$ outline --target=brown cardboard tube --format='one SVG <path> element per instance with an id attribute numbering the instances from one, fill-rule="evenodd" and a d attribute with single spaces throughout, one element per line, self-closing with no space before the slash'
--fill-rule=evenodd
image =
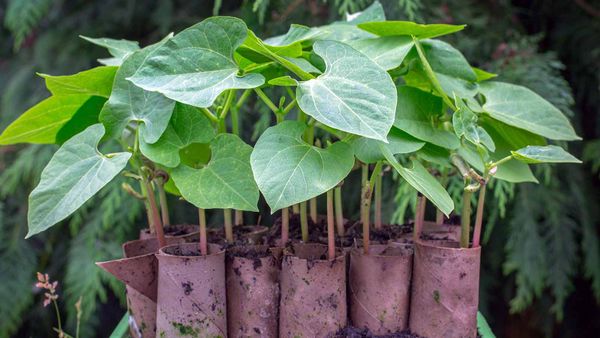
<path id="1" fill-rule="evenodd" d="M 349 275 L 350 309 L 350 318 L 353 326 L 359 328 L 368 328 L 373 334 L 382 335 L 399 332 L 408 328 L 410 285 L 412 269 L 413 249 L 409 246 L 389 245 L 371 245 L 369 255 L 365 255 L 362 249 L 355 248 L 351 252 Z"/>
<path id="2" fill-rule="evenodd" d="M 277 260 L 271 253 L 268 246 L 244 246 L 227 249 L 227 310 L 228 332 L 231 337 L 277 337 L 278 331 L 279 285 L 279 267 Z"/>
<path id="3" fill-rule="evenodd" d="M 164 246 L 157 254 L 159 265 L 157 305 L 157 337 L 227 337 L 226 289 L 225 284 L 225 252 L 219 245 L 209 244 L 207 256 L 200 255 L 198 244 L 192 243 Z"/>
<path id="4" fill-rule="evenodd" d="M 419 241 L 415 246 L 414 267 L 413 272 L 409 326 L 413 333 L 423 337 L 472 338 L 477 336 L 477 318 L 481 247 L 473 248 L 459 248 L 458 243 L 453 241 Z"/>
<path id="5" fill-rule="evenodd" d="M 346 326 L 347 318 L 346 283 L 346 257 L 339 249 L 335 260 L 327 260 L 327 246 L 320 244 L 296 244 L 284 255 L 282 264 L 279 333 L 279 337 L 325 337 Z"/>

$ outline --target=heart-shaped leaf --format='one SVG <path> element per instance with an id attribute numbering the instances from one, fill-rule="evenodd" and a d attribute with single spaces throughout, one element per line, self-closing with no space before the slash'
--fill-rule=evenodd
<path id="1" fill-rule="evenodd" d="M 253 149 L 237 136 L 232 134 L 219 134 L 211 143 L 212 156 L 208 164 L 200 169 L 195 169 L 182 164 L 171 171 L 172 179 L 183 197 L 198 208 L 210 209 L 215 208 L 229 208 L 250 211 L 258 211 L 257 205 L 259 196 L 259 191 L 254 181 L 250 164 L 250 155 Z"/>
<path id="2" fill-rule="evenodd" d="M 165 43 L 166 39 L 135 52 L 126 58 L 116 74 L 112 94 L 100 114 L 100 120 L 106 128 L 108 137 L 119 137 L 127 125 L 133 121 L 140 122 L 140 138 L 147 143 L 154 143 L 159 139 L 167 127 L 174 108 L 175 102 L 158 93 L 150 92 L 136 86 L 126 79 L 136 72 L 152 52 Z"/>
<path id="3" fill-rule="evenodd" d="M 99 59 L 98 61 L 102 64 L 109 66 L 120 66 L 125 58 L 135 51 L 139 50 L 139 46 L 138 42 L 134 41 L 124 40 L 123 39 L 119 40 L 107 38 L 91 38 L 83 36 L 79 36 L 87 41 L 97 45 L 103 47 L 107 48 L 109 52 L 114 58 Z"/>
<path id="4" fill-rule="evenodd" d="M 231 17 L 211 17 L 177 34 L 154 52 L 130 79 L 136 85 L 146 90 L 160 93 L 176 101 L 199 107 L 210 107 L 221 93 L 230 89 L 246 89 L 258 87 L 264 83 L 264 77 L 259 74 L 248 74 L 244 76 L 238 76 L 239 67 L 233 59 L 234 51 L 243 43 L 247 36 L 247 26 L 242 20 Z"/>
<path id="5" fill-rule="evenodd" d="M 360 23 L 358 27 L 368 32 L 381 36 L 386 36 L 403 35 L 414 36 L 420 39 L 427 39 L 457 32 L 465 28 L 465 25 L 432 24 L 427 25 L 406 21 L 384 21 L 382 22 L 374 22 Z"/>
<path id="6" fill-rule="evenodd" d="M 456 149 L 459 145 L 459 140 L 454 134 L 439 127 L 434 121 L 434 117 L 441 115 L 442 111 L 442 100 L 438 97 L 415 88 L 404 86 L 398 87 L 398 100 L 395 119 L 394 126 L 421 140 L 431 143 L 438 146 L 450 149 Z"/>
<path id="7" fill-rule="evenodd" d="M 404 179 L 414 188 L 426 197 L 440 210 L 446 215 L 450 214 L 454 208 L 453 202 L 449 194 L 444 188 L 425 168 L 421 163 L 415 160 L 412 161 L 412 169 L 405 168 L 398 162 L 390 151 L 385 146 L 379 146 L 382 152 L 388 161 L 400 175 Z"/>
<path id="8" fill-rule="evenodd" d="M 251 156 L 252 171 L 259 188 L 273 212 L 285 207 L 304 201 L 324 193 L 334 187 L 347 176 L 354 164 L 354 157 L 351 147 L 343 142 L 336 142 L 325 149 L 312 146 L 302 140 L 301 136 L 306 128 L 305 124 L 294 121 L 286 121 L 267 129 L 261 136 L 257 142 Z"/>
<path id="9" fill-rule="evenodd" d="M 394 127 L 393 127 L 387 137 L 389 143 L 386 144 L 381 141 L 360 137 L 352 141 L 351 144 L 355 155 L 362 163 L 375 163 L 378 161 L 385 160 L 385 156 L 381 153 L 380 146 L 381 145 L 388 148 L 392 154 L 402 154 L 415 152 L 423 147 L 425 143 Z"/>
<path id="10" fill-rule="evenodd" d="M 348 42 L 350 46 L 366 55 L 379 65 L 383 69 L 388 70 L 396 68 L 401 65 L 404 59 L 415 45 L 411 37 L 403 36 L 390 36 L 388 37 L 380 37 L 357 40 L 353 40 Z"/>
<path id="11" fill-rule="evenodd" d="M 62 76 L 53 76 L 45 74 L 38 74 L 44 78 L 48 89 L 53 95 L 86 95 L 103 97 L 107 98 L 110 96 L 116 72 L 118 68 L 114 67 L 101 66 L 77 73 L 77 74 Z"/>
<path id="12" fill-rule="evenodd" d="M 461 52 L 459 51 L 451 45 L 441 40 L 426 40 L 421 42 L 424 52 L 429 63 L 434 72 L 439 73 L 473 82 L 477 80 L 477 76 Z"/>
<path id="13" fill-rule="evenodd" d="M 323 58 L 327 66 L 326 71 L 315 79 L 303 82 L 297 87 L 296 95 L 299 106 L 306 113 L 327 126 L 354 134 L 384 141 L 393 123 L 397 100 L 395 86 L 389 74 L 366 56 L 343 43 L 331 41 L 317 41 L 313 47 L 314 52 Z"/>
<path id="14" fill-rule="evenodd" d="M 95 124 L 66 142 L 54 155 L 42 172 L 40 182 L 30 195 L 29 200 L 28 222 L 29 226 L 28 237 L 43 231 L 69 216 L 115 177 L 126 165 L 131 154 L 127 152 L 118 153 L 107 156 L 98 152 L 97 146 L 104 133 L 104 127 L 100 124 Z"/>
<path id="15" fill-rule="evenodd" d="M 90 125 L 98 122 L 98 115 L 106 99 L 97 96 L 81 95 L 65 95 L 63 96 L 53 96 L 42 101 L 28 110 L 6 128 L 0 136 L 0 144 L 4 145 L 22 143 L 27 143 L 50 144 L 63 142 L 84 129 Z M 73 120 L 73 124 L 69 123 Z"/>
<path id="16" fill-rule="evenodd" d="M 140 150 L 145 156 L 154 162 L 169 167 L 177 167 L 180 162 L 180 156 L 179 151 L 184 148 L 193 143 L 208 143 L 215 135 L 215 129 L 207 117 L 196 108 L 191 106 L 178 103 L 176 106 L 168 126 L 165 131 L 157 142 L 150 144 L 140 140 Z"/>
<path id="17" fill-rule="evenodd" d="M 552 145 L 548 145 L 546 146 L 528 146 L 511 152 L 514 158 L 522 162 L 535 164 L 544 163 L 581 163 L 581 161 L 560 147 Z"/>
<path id="18" fill-rule="evenodd" d="M 487 81 L 480 84 L 480 90 L 486 99 L 483 107 L 488 114 L 493 118 L 512 126 L 523 129 L 550 139 L 559 140 L 579 140 L 581 139 L 575 132 L 568 119 L 553 105 L 526 87 L 507 83 L 491 81 Z"/>

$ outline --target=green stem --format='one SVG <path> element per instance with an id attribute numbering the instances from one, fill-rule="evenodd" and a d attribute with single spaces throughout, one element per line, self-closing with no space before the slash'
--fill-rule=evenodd
<path id="1" fill-rule="evenodd" d="M 381 173 L 377 175 L 374 188 L 375 190 L 375 197 L 374 195 L 375 203 L 375 224 L 374 224 L 376 229 L 381 229 L 382 227 L 382 189 L 383 173 Z"/>
<path id="2" fill-rule="evenodd" d="M 159 200 L 161 212 L 161 217 L 163 226 L 168 226 L 171 224 L 170 220 L 169 211 L 166 193 L 164 187 L 165 181 L 164 183 L 164 178 L 160 177 L 158 178 L 159 182 L 156 184 L 159 195 Z"/>
<path id="3" fill-rule="evenodd" d="M 485 201 L 486 185 L 482 185 L 479 192 L 477 209 L 476 212 L 476 219 L 474 227 L 474 231 L 472 243 L 473 248 L 480 246 L 480 239 L 482 227 L 483 213 L 484 205 Z"/>
<path id="4" fill-rule="evenodd" d="M 231 108 L 231 117 L 232 129 L 232 133 L 239 136 L 240 135 L 239 124 L 239 110 L 236 105 L 236 107 Z"/>
<path id="5" fill-rule="evenodd" d="M 156 232 L 156 227 L 153 220 L 151 210 L 150 203 L 148 197 L 148 192 L 145 185 L 142 180 L 139 181 L 140 184 L 140 188 L 144 203 L 148 224 L 149 229 L 151 234 L 155 234 Z"/>
<path id="6" fill-rule="evenodd" d="M 219 118 L 212 113 L 208 108 L 200 108 L 200 109 L 208 119 L 214 123 L 218 123 L 219 122 Z"/>
<path id="7" fill-rule="evenodd" d="M 289 239 L 289 209 L 290 208 L 286 207 L 282 209 L 281 222 L 281 246 L 284 248 Z"/>
<path id="8" fill-rule="evenodd" d="M 341 186 L 337 186 L 334 190 L 334 197 L 335 211 L 336 221 L 338 236 L 343 237 L 345 234 L 344 221 L 343 214 L 342 201 Z"/>
<path id="9" fill-rule="evenodd" d="M 300 210 L 299 209 L 299 204 L 296 204 L 292 205 L 292 212 L 295 214 L 299 214 Z"/>
<path id="10" fill-rule="evenodd" d="M 361 193 L 360 214 L 360 220 L 363 225 L 366 221 L 365 218 L 365 214 L 363 208 L 364 208 L 363 201 L 365 191 L 364 190 L 367 184 L 368 180 L 368 165 L 366 164 L 361 164 L 362 171 L 361 174 Z"/>
<path id="11" fill-rule="evenodd" d="M 240 210 L 235 210 L 234 213 L 234 225 L 243 225 L 244 221 L 243 220 L 243 212 Z"/>
<path id="12" fill-rule="evenodd" d="M 259 88 L 255 88 L 254 90 L 257 94 L 260 99 L 271 109 L 274 114 L 279 114 L 279 109 L 263 91 Z"/>
<path id="13" fill-rule="evenodd" d="M 453 111 L 458 110 L 454 104 L 446 94 L 439 82 L 433 70 L 426 57 L 425 53 L 421 44 L 419 40 L 414 36 L 412 36 L 414 44 L 415 44 L 419 57 L 424 69 L 427 76 L 435 90 L 442 96 L 443 100 Z"/>
<path id="14" fill-rule="evenodd" d="M 300 217 L 302 240 L 305 243 L 307 243 L 309 239 L 308 225 L 307 214 L 307 210 L 306 201 L 300 203 Z"/>
<path id="15" fill-rule="evenodd" d="M 311 221 L 315 224 L 317 223 L 317 197 L 314 197 L 309 200 L 310 213 L 310 217 Z"/>
<path id="16" fill-rule="evenodd" d="M 238 110 L 240 109 L 252 92 L 251 89 L 248 89 L 244 91 L 238 100 L 235 106 Z"/>
<path id="17" fill-rule="evenodd" d="M 229 90 L 229 91 L 226 98 L 225 104 L 219 115 L 219 120 L 225 120 L 226 117 L 230 109 L 232 103 L 235 97 L 236 91 L 234 90 Z"/>
<path id="18" fill-rule="evenodd" d="M 224 220 L 225 234 L 226 240 L 229 244 L 234 242 L 233 232 L 232 219 L 232 214 L 231 209 L 224 209 Z"/>
<path id="19" fill-rule="evenodd" d="M 199 248 L 202 255 L 205 256 L 207 255 L 207 231 L 206 216 L 205 209 L 199 208 L 198 208 L 200 235 Z"/>
<path id="20" fill-rule="evenodd" d="M 502 164 L 511 160 L 513 157 L 514 156 L 510 155 L 490 164 L 489 166 L 490 170 L 492 168 L 497 167 Z"/>
<path id="21" fill-rule="evenodd" d="M 326 192 L 327 204 L 327 224 L 328 246 L 328 256 L 329 260 L 335 260 L 335 232 L 334 217 L 333 194 L 333 188 Z"/>
<path id="22" fill-rule="evenodd" d="M 62 328 L 60 312 L 57 304 L 56 300 L 51 301 L 53 302 L 54 308 L 56 313 L 58 325 L 58 329 L 62 334 Z"/>
<path id="23" fill-rule="evenodd" d="M 469 240 L 471 209 L 471 197 L 472 193 L 469 189 L 465 189 L 463 193 L 463 207 L 461 215 L 461 233 L 460 244 L 461 248 L 469 248 Z M 465 185 L 468 185 L 468 179 L 467 182 Z"/>

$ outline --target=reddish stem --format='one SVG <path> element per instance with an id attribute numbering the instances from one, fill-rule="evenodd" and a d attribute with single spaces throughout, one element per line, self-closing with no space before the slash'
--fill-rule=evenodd
<path id="1" fill-rule="evenodd" d="M 418 201 L 416 210 L 414 226 L 413 233 L 413 241 L 416 243 L 420 238 L 423 226 L 425 213 L 426 203 L 426 197 L 421 195 L 418 197 Z"/>
<path id="2" fill-rule="evenodd" d="M 285 246 L 289 239 L 289 211 L 288 207 L 286 207 L 282 209 L 282 213 L 281 218 L 282 216 L 281 225 L 281 246 Z"/>
<path id="3" fill-rule="evenodd" d="M 328 256 L 330 260 L 335 260 L 335 230 L 334 217 L 333 194 L 333 190 L 329 190 L 327 193 L 327 224 L 328 246 Z"/>
<path id="4" fill-rule="evenodd" d="M 144 182 L 147 192 L 148 203 L 149 203 L 151 217 L 154 225 L 155 225 L 155 229 L 160 248 L 166 246 L 166 242 L 160 214 L 159 214 L 154 193 L 152 189 L 150 181 L 144 178 Z"/>
<path id="5" fill-rule="evenodd" d="M 480 246 L 480 239 L 482 227 L 483 211 L 484 206 L 486 189 L 486 185 L 482 185 L 479 193 L 478 200 L 478 204 L 476 214 L 476 218 L 472 243 L 473 248 Z"/>

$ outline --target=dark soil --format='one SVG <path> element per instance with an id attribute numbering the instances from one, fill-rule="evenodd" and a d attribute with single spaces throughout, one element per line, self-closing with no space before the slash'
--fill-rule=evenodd
<path id="1" fill-rule="evenodd" d="M 251 228 L 248 226 L 233 226 L 233 235 L 234 239 L 233 243 L 230 243 L 225 240 L 225 232 L 224 227 L 218 228 L 211 228 L 207 229 L 208 242 L 222 245 L 227 248 L 237 246 L 243 246 L 251 244 L 254 245 L 258 245 L 263 244 L 265 240 L 263 235 L 258 237 L 262 237 L 258 241 L 253 243 L 249 240 L 249 236 L 252 232 L 256 230 Z M 199 237 L 197 238 L 192 238 L 191 242 L 199 242 Z"/>
<path id="2" fill-rule="evenodd" d="M 398 239 L 407 234 L 412 233 L 413 225 L 412 224 L 384 224 L 381 229 L 377 229 L 371 228 L 370 235 L 371 241 L 375 243 L 384 244 L 392 240 Z M 352 246 L 356 243 L 362 243 L 362 223 L 358 221 L 353 222 L 349 221 L 346 224 L 346 236 L 340 238 L 336 233 L 336 246 L 341 247 L 348 247 Z M 327 244 L 327 224 L 325 215 L 319 215 L 317 223 L 312 222 L 312 220 L 308 219 L 309 235 L 309 243 L 316 243 Z M 290 215 L 289 230 L 289 235 L 290 241 L 301 241 L 300 215 L 296 214 Z M 281 236 L 281 219 L 280 217 L 275 220 L 274 224 L 266 235 L 265 242 L 274 247 Z"/>
<path id="3" fill-rule="evenodd" d="M 236 248 L 235 246 L 236 250 L 228 250 L 226 253 L 228 257 L 240 257 L 254 260 L 270 256 L 272 254 L 267 250 L 262 250 L 251 247 L 245 246 L 241 246 Z"/>
<path id="4" fill-rule="evenodd" d="M 397 239 L 412 233 L 413 225 L 411 224 L 384 224 L 381 229 L 376 229 L 372 227 L 370 231 L 370 241 L 380 244 L 385 244 L 392 240 Z M 351 244 L 355 242 L 362 243 L 362 222 L 357 221 L 346 230 L 347 237 L 346 241 L 350 241 Z"/>
<path id="5" fill-rule="evenodd" d="M 361 329 L 349 326 L 342 329 L 329 338 L 423 338 L 411 333 L 407 330 L 390 334 L 384 335 L 375 335 L 365 328 Z"/>
<path id="6" fill-rule="evenodd" d="M 164 227 L 164 232 L 165 236 L 169 236 L 172 237 L 186 235 L 194 232 L 199 230 L 199 226 L 198 225 L 186 224 L 179 224 L 177 225 L 171 225 Z M 149 234 L 150 230 L 146 228 L 142 230 L 144 233 Z"/>
<path id="7" fill-rule="evenodd" d="M 325 217 L 319 214 L 317 223 L 314 223 L 308 216 L 309 242 L 327 244 L 327 235 L 326 230 L 327 226 Z M 300 218 L 300 214 L 291 214 L 289 224 L 289 237 L 290 241 L 300 241 L 302 237 L 301 235 Z M 265 240 L 269 245 L 274 246 L 276 245 L 276 241 L 281 238 L 281 217 L 278 217 L 275 221 L 273 225 L 266 234 Z"/>

